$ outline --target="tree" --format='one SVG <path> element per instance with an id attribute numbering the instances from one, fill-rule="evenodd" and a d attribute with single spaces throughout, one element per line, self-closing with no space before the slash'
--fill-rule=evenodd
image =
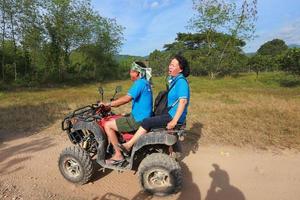
<path id="1" fill-rule="evenodd" d="M 12 65 L 14 72 L 14 81 L 17 81 L 19 70 L 17 61 L 17 57 L 19 57 L 18 52 L 19 54 L 18 49 L 20 40 L 20 36 L 21 28 L 20 30 L 21 23 L 20 18 L 22 11 L 22 9 L 23 1 L 19 0 L 6 0 L 6 12 L 7 16 L 6 21 L 7 26 L 6 33 L 7 37 L 13 44 L 13 57 L 14 57 Z"/>
<path id="2" fill-rule="evenodd" d="M 2 46 L 2 54 L 1 65 L 2 71 L 1 69 L 2 75 L 2 81 L 6 80 L 5 79 L 5 71 L 4 73 L 5 69 L 5 44 L 4 46 L 5 42 L 6 34 L 5 35 L 6 31 L 6 17 L 7 13 L 6 8 L 6 0 L 3 0 L 1 3 L 1 24 L 2 34 L 1 38 L 2 42 L 1 48 Z"/>
<path id="3" fill-rule="evenodd" d="M 75 70 L 85 71 L 90 80 L 93 80 L 111 77 L 114 73 L 117 65 L 113 58 L 118 51 L 123 39 L 122 35 L 123 27 L 119 26 L 115 20 L 103 17 L 94 11 L 91 5 L 91 0 L 53 0 L 49 1 L 33 0 L 2 0 L 0 6 L 0 31 L 1 47 L 0 51 L 1 61 L 1 78 L 6 82 L 14 81 L 19 83 L 23 81 L 27 82 L 36 81 L 44 82 L 53 81 L 64 81 L 68 79 L 76 79 L 79 73 L 82 79 L 84 75 Z M 74 67 L 70 59 L 72 52 L 76 55 L 81 55 L 83 59 L 75 65 L 80 64 L 78 68 Z"/>
<path id="4" fill-rule="evenodd" d="M 85 17 L 84 15 L 85 13 L 84 11 L 86 8 L 83 1 L 76 2 L 69 0 L 58 0 L 54 1 L 47 1 L 45 4 L 47 11 L 46 15 L 44 15 L 45 26 L 50 42 L 49 48 L 50 52 L 50 59 L 48 59 L 51 67 L 48 72 L 53 73 L 57 73 L 59 81 L 64 81 L 64 74 L 69 64 L 69 57 L 72 49 L 76 44 L 77 46 L 81 36 L 85 37 L 82 31 L 81 33 L 81 19 Z"/>
<path id="5" fill-rule="evenodd" d="M 259 72 L 264 71 L 269 71 L 268 69 L 277 67 L 277 62 L 273 58 L 269 56 L 265 56 L 258 54 L 256 54 L 256 55 L 250 58 L 248 64 L 248 65 L 251 69 L 251 70 L 255 71 L 257 76 L 255 77 L 258 77 Z"/>
<path id="6" fill-rule="evenodd" d="M 260 46 L 260 47 L 257 51 L 258 54 L 263 55 L 269 56 L 273 56 L 273 57 L 284 53 L 288 48 L 288 47 L 283 40 L 279 39 L 274 39 L 272 40 L 267 42 Z"/>
<path id="7" fill-rule="evenodd" d="M 26 45 L 23 45 L 23 35 L 26 33 L 23 28 L 32 15 L 37 12 L 33 9 L 28 12 L 26 16 L 24 16 L 26 9 L 28 5 L 32 5 L 38 0 L 4 0 L 1 5 L 2 21 L 1 19 L 2 32 L 2 50 L 3 54 L 2 59 L 2 79 L 4 80 L 5 75 L 5 71 L 7 67 L 12 67 L 13 69 L 14 76 L 13 80 L 15 81 L 20 78 L 27 73 L 27 69 L 29 65 L 29 58 L 28 54 L 24 51 L 20 50 L 20 47 Z M 7 60 L 7 56 L 9 56 L 11 51 L 3 44 L 13 44 L 13 53 L 12 57 L 13 59 L 11 64 L 9 60 Z M 31 27 L 28 24 L 27 27 Z M 7 70 L 10 72 L 13 70 Z M 10 81 L 8 78 L 6 81 Z"/>
<path id="8" fill-rule="evenodd" d="M 283 40 L 278 39 L 274 39 L 265 43 L 257 50 L 257 54 L 258 54 L 265 57 L 265 59 L 263 59 L 267 61 L 265 68 L 266 71 L 275 71 L 279 69 L 280 61 L 281 57 L 284 55 L 288 48 L 288 47 Z"/>
<path id="9" fill-rule="evenodd" d="M 281 61 L 281 69 L 287 72 L 289 72 L 296 75 L 300 75 L 300 49 L 298 48 L 292 48 L 294 49 L 289 49 L 285 55 L 283 57 Z"/>
<path id="10" fill-rule="evenodd" d="M 19 39 L 19 29 L 20 23 L 19 18 L 21 10 L 21 1 L 13 0 L 3 0 L 1 4 L 1 8 L 2 19 L 1 23 L 2 29 L 2 49 L 3 53 L 2 60 L 2 78 L 4 81 L 5 74 L 5 70 L 6 66 L 12 67 L 13 68 L 14 78 L 15 82 L 17 80 L 17 76 L 18 72 L 17 67 L 17 51 L 18 47 L 17 47 Z M 6 65 L 5 57 L 7 49 L 6 49 L 5 45 L 6 41 L 4 40 L 8 40 L 12 42 L 13 46 L 13 58 L 12 62 L 10 65 Z"/>
<path id="11" fill-rule="evenodd" d="M 49 1 L 46 5 L 48 13 L 44 16 L 45 26 L 50 43 L 46 47 L 49 51 L 48 56 L 49 56 L 48 61 L 52 67 L 49 73 L 57 73 L 60 81 L 64 81 L 64 74 L 70 66 L 70 55 L 72 51 L 80 47 L 85 47 L 81 48 L 95 63 L 93 70 L 95 79 L 98 73 L 100 66 L 107 66 L 112 60 L 112 55 L 116 53 L 121 43 L 121 36 L 123 28 L 117 25 L 114 20 L 101 17 L 92 10 L 90 6 L 90 0 L 82 0 L 78 1 L 70 0 L 58 0 L 54 1 Z M 102 72 L 106 71 L 104 67 Z"/>
<path id="12" fill-rule="evenodd" d="M 22 11 L 20 15 L 20 43 L 22 47 L 23 52 L 23 56 L 26 61 L 24 68 L 21 72 L 22 73 L 31 80 L 38 80 L 39 75 L 37 74 L 45 68 L 43 57 L 43 53 L 42 49 L 45 32 L 43 28 L 43 25 L 41 9 L 42 2 L 39 0 L 23 0 L 22 5 Z"/>
<path id="13" fill-rule="evenodd" d="M 206 38 L 206 33 L 178 33 L 174 43 L 164 45 L 165 50 L 173 54 L 180 52 L 184 54 L 187 58 L 190 63 L 192 70 L 192 75 L 205 75 L 210 74 L 214 67 L 210 66 L 210 59 L 207 55 L 208 45 Z M 241 65 L 240 58 L 241 60 L 244 56 L 241 49 L 245 44 L 245 42 L 236 38 L 231 38 L 231 39 L 235 45 L 231 45 L 231 48 L 227 48 L 225 52 L 223 52 L 225 56 L 219 68 L 218 73 L 222 75 L 238 72 L 238 69 L 241 68 L 240 63 Z M 214 47 L 214 51 L 211 51 L 211 56 L 216 55 L 215 52 L 222 52 L 225 45 L 228 39 L 233 36 L 226 34 L 222 33 L 212 32 L 211 35 L 212 43 L 210 44 Z"/>
<path id="14" fill-rule="evenodd" d="M 209 70 L 209 74 L 211 78 L 214 78 L 216 74 L 220 73 L 224 59 L 228 54 L 235 55 L 232 51 L 236 45 L 236 41 L 242 40 L 248 40 L 252 38 L 254 34 L 257 11 L 256 4 L 257 6 L 257 0 L 253 0 L 249 4 L 247 0 L 244 0 L 240 9 L 237 9 L 236 2 L 226 2 L 222 0 L 193 0 L 193 7 L 196 12 L 194 16 L 190 21 L 189 27 L 199 33 L 205 33 L 206 47 L 206 56 L 209 58 L 207 63 Z M 224 41 L 224 37 L 221 38 L 215 37 L 215 33 L 219 33 L 217 32 L 221 32 L 230 36 L 225 39 Z M 217 48 L 214 44 L 217 43 L 222 43 L 221 48 Z"/>
<path id="15" fill-rule="evenodd" d="M 166 44 L 164 45 L 164 49 L 167 51 L 177 51 L 190 50 L 194 50 L 198 49 L 203 48 L 207 45 L 206 42 L 206 34 L 202 33 L 177 33 L 177 37 L 175 38 L 175 42 L 174 42 L 170 44 Z"/>
<path id="16" fill-rule="evenodd" d="M 170 61 L 170 60 L 172 53 L 168 51 L 164 51 L 154 50 L 149 56 L 149 65 L 152 69 L 153 75 L 158 76 L 163 76 L 167 74 L 167 67 Z"/>

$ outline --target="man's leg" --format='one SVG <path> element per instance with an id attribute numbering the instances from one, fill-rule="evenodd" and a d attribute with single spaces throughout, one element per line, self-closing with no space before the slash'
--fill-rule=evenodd
<path id="1" fill-rule="evenodd" d="M 110 121 L 106 122 L 104 128 L 110 142 L 112 144 L 115 151 L 115 153 L 112 157 L 111 159 L 116 160 L 120 160 L 124 159 L 124 158 L 119 149 L 117 146 L 118 142 L 119 143 L 118 139 L 116 135 L 116 131 L 118 131 L 117 125 L 115 120 Z"/>

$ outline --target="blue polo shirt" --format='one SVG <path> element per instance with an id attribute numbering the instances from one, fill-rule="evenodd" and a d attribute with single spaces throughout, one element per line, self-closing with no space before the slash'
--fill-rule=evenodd
<path id="1" fill-rule="evenodd" d="M 152 91 L 150 83 L 145 79 L 141 78 L 137 80 L 133 83 L 127 94 L 132 97 L 132 111 L 131 113 L 136 122 L 140 122 L 144 119 L 152 116 Z"/>
<path id="2" fill-rule="evenodd" d="M 182 114 L 178 121 L 179 123 L 183 123 L 185 121 L 187 113 L 187 108 L 189 104 L 190 98 L 190 91 L 188 83 L 185 77 L 181 73 L 175 77 L 170 77 L 169 80 L 169 88 L 174 84 L 175 84 L 171 89 L 168 94 L 168 107 L 172 107 L 169 111 L 169 113 L 173 119 L 175 115 L 179 104 L 179 99 L 187 99 L 187 101 L 188 101 Z"/>

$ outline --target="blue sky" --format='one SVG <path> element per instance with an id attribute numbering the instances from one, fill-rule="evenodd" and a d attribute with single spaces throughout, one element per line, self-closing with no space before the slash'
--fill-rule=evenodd
<path id="1" fill-rule="evenodd" d="M 92 5 L 99 13 L 102 16 L 116 19 L 117 23 L 125 27 L 123 46 L 121 47 L 120 54 L 124 54 L 144 56 L 148 55 L 156 49 L 161 50 L 164 44 L 173 42 L 178 32 L 190 32 L 187 28 L 188 22 L 195 12 L 192 8 L 192 0 L 92 0 Z M 258 0 L 258 19 L 256 25 L 256 33 L 257 37 L 252 41 L 248 41 L 244 51 L 247 52 L 255 52 L 262 44 L 275 38 L 283 39 L 288 44 L 300 44 L 300 0 Z"/>

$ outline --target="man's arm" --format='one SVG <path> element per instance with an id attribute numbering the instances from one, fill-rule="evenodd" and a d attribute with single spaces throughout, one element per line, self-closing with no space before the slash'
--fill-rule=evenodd
<path id="1" fill-rule="evenodd" d="M 125 104 L 131 101 L 132 99 L 132 97 L 128 95 L 125 95 L 109 103 L 105 104 L 106 106 L 117 107 Z"/>

